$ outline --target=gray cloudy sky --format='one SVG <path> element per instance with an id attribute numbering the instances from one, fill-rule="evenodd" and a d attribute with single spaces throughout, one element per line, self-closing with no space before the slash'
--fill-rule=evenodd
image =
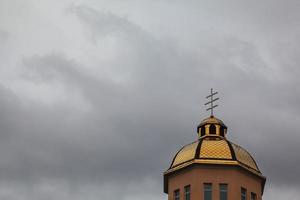
<path id="1" fill-rule="evenodd" d="M 94 200 L 98 199 L 145 200 L 164 199 L 162 172 L 167 169 L 173 156 L 180 147 L 196 139 L 195 129 L 200 120 L 207 116 L 203 104 L 211 86 L 218 89 L 221 99 L 217 114 L 229 127 L 228 138 L 249 150 L 256 159 L 262 171 L 268 177 L 264 200 L 284 199 L 298 200 L 300 195 L 300 156 L 300 88 L 300 1 L 296 0 L 250 0 L 210 1 L 192 0 L 188 1 L 168 0 L 0 0 L 0 199 L 7 200 Z"/>

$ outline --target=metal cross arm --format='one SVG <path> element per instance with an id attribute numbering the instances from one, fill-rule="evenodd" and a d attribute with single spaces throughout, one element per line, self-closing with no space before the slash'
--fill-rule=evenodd
<path id="1" fill-rule="evenodd" d="M 207 98 L 209 98 L 219 93 L 217 92 L 215 92 L 206 97 Z M 211 88 L 211 90 L 212 90 L 212 89 Z"/>
<path id="2" fill-rule="evenodd" d="M 219 105 L 214 105 L 214 106 L 206 109 L 207 111 L 211 110 Z"/>
<path id="3" fill-rule="evenodd" d="M 215 101 L 219 100 L 219 98 L 215 98 L 217 99 L 213 99 L 213 100 L 206 103 L 204 104 L 207 105 Z"/>

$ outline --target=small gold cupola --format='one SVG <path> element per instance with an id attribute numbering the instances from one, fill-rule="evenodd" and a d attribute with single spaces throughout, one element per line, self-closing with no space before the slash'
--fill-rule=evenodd
<path id="1" fill-rule="evenodd" d="M 218 136 L 225 137 L 227 132 L 227 126 L 219 119 L 213 116 L 210 116 L 202 121 L 198 126 L 197 129 L 197 131 L 199 138 L 206 136 Z"/>

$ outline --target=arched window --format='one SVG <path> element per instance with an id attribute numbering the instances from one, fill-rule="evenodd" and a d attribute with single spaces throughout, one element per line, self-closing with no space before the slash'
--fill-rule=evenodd
<path id="1" fill-rule="evenodd" d="M 209 128 L 209 133 L 212 134 L 216 134 L 216 126 L 213 124 L 211 124 Z"/>

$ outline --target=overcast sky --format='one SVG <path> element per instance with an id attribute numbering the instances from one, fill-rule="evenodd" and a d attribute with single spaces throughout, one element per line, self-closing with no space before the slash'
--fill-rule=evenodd
<path id="1" fill-rule="evenodd" d="M 250 0 L 210 1 L 192 0 L 43 0 L 0 0 L 0 200 L 7 200 L 142 200 L 168 199 L 163 192 L 163 173 L 168 167 L 175 153 L 184 145 L 197 139 L 196 128 L 199 122 L 208 115 L 203 105 L 211 87 L 219 91 L 220 101 L 215 113 L 228 127 L 228 139 L 246 148 L 255 158 L 262 172 L 267 178 L 264 200 L 284 199 L 299 200 L 300 192 L 299 154 L 300 148 L 300 0 Z"/>

